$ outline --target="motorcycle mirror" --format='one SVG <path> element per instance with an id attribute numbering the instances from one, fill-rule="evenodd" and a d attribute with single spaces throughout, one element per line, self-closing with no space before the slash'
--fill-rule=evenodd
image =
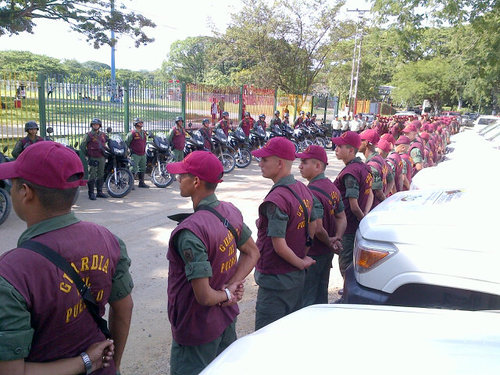
<path id="1" fill-rule="evenodd" d="M 54 131 L 52 127 L 48 127 L 46 130 L 48 134 L 52 134 Z"/>
<path id="2" fill-rule="evenodd" d="M 189 129 L 190 128 L 192 127 L 192 123 L 190 121 L 188 124 Z"/>
<path id="3" fill-rule="evenodd" d="M 7 153 L 6 152 L 8 148 L 7 146 L 4 146 L 3 151 L 3 153 Z"/>
<path id="4" fill-rule="evenodd" d="M 106 133 L 111 133 L 112 132 L 112 128 L 111 127 L 107 127 L 106 131 L 108 132 Z"/>

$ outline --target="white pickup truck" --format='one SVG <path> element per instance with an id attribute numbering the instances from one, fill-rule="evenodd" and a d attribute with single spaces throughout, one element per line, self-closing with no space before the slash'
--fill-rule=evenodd
<path id="1" fill-rule="evenodd" d="M 347 303 L 439 307 L 468 310 L 500 309 L 500 243 L 498 239 L 500 202 L 494 188 L 482 186 L 484 188 L 460 190 L 414 190 L 395 194 L 374 209 L 362 220 L 356 236 L 353 264 L 346 273 L 342 302 Z"/>

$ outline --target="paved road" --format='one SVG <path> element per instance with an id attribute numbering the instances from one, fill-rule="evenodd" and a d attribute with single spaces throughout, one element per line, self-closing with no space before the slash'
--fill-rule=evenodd
<path id="1" fill-rule="evenodd" d="M 88 200 L 86 190 L 82 189 L 74 211 L 79 218 L 95 222 L 105 226 L 125 241 L 132 261 L 132 272 L 135 285 L 133 296 L 135 305 L 133 323 L 122 369 L 122 374 L 168 374 L 168 358 L 170 350 L 170 335 L 166 310 L 166 288 L 168 272 L 168 264 L 165 257 L 169 236 L 175 224 L 166 217 L 173 213 L 193 211 L 190 200 L 180 197 L 178 190 L 178 183 L 174 182 L 171 186 L 165 189 L 155 188 L 150 182 L 151 189 L 136 189 L 123 199 Z M 256 239 L 256 230 L 257 208 L 272 185 L 271 181 L 261 177 L 257 162 L 253 161 L 251 165 L 244 169 L 236 169 L 226 176 L 216 191 L 219 199 L 232 202 L 242 211 L 246 222 L 252 230 L 254 239 Z M 0 254 L 14 247 L 18 238 L 26 226 L 13 211 L 6 222 L 0 226 Z M 251 297 L 240 304 L 241 313 L 238 323 L 238 336 L 253 332 L 253 322 L 255 299 Z M 327 169 L 327 176 L 334 179 L 342 167 L 332 151 L 328 151 L 330 165 Z M 342 286 L 342 280 L 335 263 L 330 282 L 330 294 L 335 295 L 336 290 Z M 251 275 L 247 282 L 247 289 L 251 295 L 255 295 L 255 284 Z M 298 169 L 298 162 L 294 162 L 293 174 L 301 179 Z"/>

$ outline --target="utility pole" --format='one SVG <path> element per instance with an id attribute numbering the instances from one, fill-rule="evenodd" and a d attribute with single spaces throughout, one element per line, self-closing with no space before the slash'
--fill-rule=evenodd
<path id="1" fill-rule="evenodd" d="M 356 105 L 357 93 L 359 78 L 359 72 L 361 61 L 361 48 L 363 36 L 363 26 L 362 24 L 364 13 L 369 12 L 369 10 L 362 10 L 356 9 L 354 10 L 348 9 L 347 12 L 356 12 L 358 15 L 358 21 L 356 27 L 355 41 L 354 45 L 353 54 L 350 85 L 348 107 L 350 117 L 356 112 Z"/>
<path id="2" fill-rule="evenodd" d="M 111 47 L 111 101 L 113 102 L 117 101 L 116 79 L 115 60 L 115 45 L 114 43 L 115 39 L 115 35 L 114 30 L 111 30 L 111 39 L 113 43 Z M 113 18 L 114 8 L 114 0 L 111 0 L 111 15 Z"/>

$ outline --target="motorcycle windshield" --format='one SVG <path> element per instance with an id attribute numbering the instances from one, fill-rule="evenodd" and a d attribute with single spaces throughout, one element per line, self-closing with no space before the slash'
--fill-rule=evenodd
<path id="1" fill-rule="evenodd" d="M 234 132 L 235 137 L 240 141 L 244 140 L 245 138 L 245 134 L 242 128 L 237 128 Z"/>
<path id="2" fill-rule="evenodd" d="M 156 146 L 161 149 L 167 148 L 169 144 L 166 133 L 160 132 L 155 134 L 153 141 Z"/>
<path id="3" fill-rule="evenodd" d="M 225 143 L 227 141 L 227 137 L 222 129 L 216 129 L 215 132 L 215 138 L 220 142 Z"/>
<path id="4" fill-rule="evenodd" d="M 204 145 L 204 140 L 202 135 L 199 130 L 196 130 L 192 135 L 192 140 L 196 145 L 201 147 L 202 146 Z"/>
<path id="5" fill-rule="evenodd" d="M 265 135 L 265 130 L 261 127 L 260 126 L 258 127 L 256 132 L 259 137 L 264 138 L 265 138 L 266 134 Z"/>

